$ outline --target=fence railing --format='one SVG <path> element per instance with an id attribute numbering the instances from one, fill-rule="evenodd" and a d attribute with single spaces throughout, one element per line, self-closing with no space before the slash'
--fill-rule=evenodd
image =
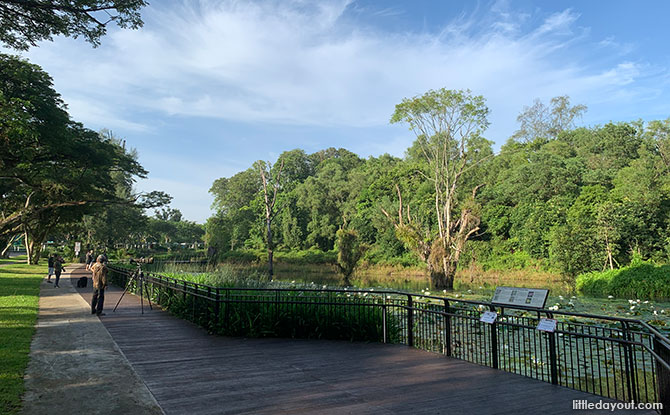
<path id="1" fill-rule="evenodd" d="M 143 279 L 152 300 L 179 315 L 218 333 L 237 335 L 337 338 L 398 343 L 502 370 L 573 389 L 628 402 L 660 402 L 664 404 L 663 414 L 670 414 L 670 340 L 656 329 L 642 321 L 613 317 L 517 307 L 500 307 L 491 303 L 391 291 L 335 289 L 251 288 L 220 288 L 146 272 Z M 111 280 L 122 287 L 126 285 L 132 272 L 121 268 L 111 267 Z M 556 332 L 537 331 L 536 326 L 542 317 L 558 319 Z M 481 312 L 491 310 L 500 314 L 493 324 L 479 322 Z"/>

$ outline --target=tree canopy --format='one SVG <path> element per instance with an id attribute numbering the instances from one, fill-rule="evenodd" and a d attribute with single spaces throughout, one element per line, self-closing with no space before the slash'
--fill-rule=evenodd
<path id="1" fill-rule="evenodd" d="M 146 177 L 147 172 L 137 161 L 136 156 L 112 137 L 92 131 L 71 119 L 60 96 L 53 88 L 51 78 L 38 66 L 13 56 L 0 54 L 0 110 L 3 116 L 0 120 L 0 141 L 4 150 L 0 153 L 0 235 L 5 237 L 21 232 L 25 233 L 27 247 L 40 244 L 56 223 L 76 222 L 90 212 L 114 205 L 136 208 L 149 208 L 163 205 L 169 201 L 169 196 L 161 192 L 134 194 L 129 190 L 136 177 Z"/>
<path id="2" fill-rule="evenodd" d="M 109 24 L 113 22 L 121 27 L 135 29 L 141 27 L 143 23 L 140 14 L 140 9 L 148 4 L 145 0 L 0 0 L 0 42 L 11 48 L 19 50 L 25 50 L 43 40 L 52 40 L 53 35 L 61 35 L 75 37 L 82 37 L 94 46 L 100 45 L 100 38 L 105 35 Z"/>

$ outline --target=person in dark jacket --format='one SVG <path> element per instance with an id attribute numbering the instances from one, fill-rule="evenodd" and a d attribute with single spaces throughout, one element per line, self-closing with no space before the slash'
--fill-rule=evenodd
<path id="1" fill-rule="evenodd" d="M 60 256 L 58 254 L 54 260 L 54 267 L 55 275 L 56 277 L 54 286 L 55 288 L 59 288 L 59 282 L 61 274 L 65 269 L 64 267 L 63 269 L 64 262 L 63 258 Z"/>
<path id="2" fill-rule="evenodd" d="M 51 254 L 48 259 L 48 278 L 46 282 L 48 283 L 52 283 L 51 280 L 51 276 L 54 275 L 54 256 L 55 255 Z"/>
<path id="3" fill-rule="evenodd" d="M 86 270 L 90 270 L 92 265 L 94 261 L 93 256 L 93 251 L 89 249 L 86 255 Z"/>

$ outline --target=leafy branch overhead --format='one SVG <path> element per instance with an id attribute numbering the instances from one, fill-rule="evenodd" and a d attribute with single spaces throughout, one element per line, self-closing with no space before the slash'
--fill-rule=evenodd
<path id="1" fill-rule="evenodd" d="M 114 23 L 123 28 L 136 29 L 144 25 L 139 12 L 148 2 L 144 0 L 0 0 L 0 42 L 11 48 L 19 50 L 25 50 L 43 40 L 52 40 L 53 36 L 61 35 L 75 38 L 82 37 L 94 46 L 100 45 L 100 38 L 105 35 L 109 24 Z"/>

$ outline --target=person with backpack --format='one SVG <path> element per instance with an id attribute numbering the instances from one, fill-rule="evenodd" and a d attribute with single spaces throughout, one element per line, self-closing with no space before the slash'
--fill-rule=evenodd
<path id="1" fill-rule="evenodd" d="M 63 266 L 64 262 L 63 258 L 59 255 L 57 255 L 54 260 L 54 269 L 56 278 L 55 281 L 54 287 L 56 288 L 60 288 L 59 286 L 59 282 L 61 274 L 65 269 Z"/>
<path id="2" fill-rule="evenodd" d="M 55 255 L 51 254 L 50 255 L 48 258 L 48 278 L 46 282 L 48 283 L 52 283 L 51 280 L 51 276 L 54 275 L 54 256 Z"/>

